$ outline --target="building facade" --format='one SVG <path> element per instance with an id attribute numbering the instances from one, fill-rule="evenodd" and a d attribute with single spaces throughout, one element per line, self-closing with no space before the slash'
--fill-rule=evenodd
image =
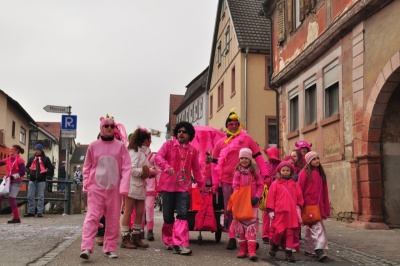
<path id="1" fill-rule="evenodd" d="M 263 13 L 273 24 L 271 37 L 272 43 L 271 58 L 272 72 L 270 84 L 280 92 L 279 102 L 280 144 L 283 154 L 288 154 L 294 147 L 296 141 L 304 139 L 313 144 L 312 148 L 319 153 L 328 178 L 332 215 L 341 219 L 354 220 L 355 224 L 363 227 L 380 228 L 400 225 L 400 199 L 397 195 L 400 187 L 396 177 L 400 163 L 400 121 L 396 110 L 400 104 L 400 21 L 397 17 L 400 7 L 400 1 L 376 0 L 291 0 L 269 1 L 265 0 L 263 6 Z"/>

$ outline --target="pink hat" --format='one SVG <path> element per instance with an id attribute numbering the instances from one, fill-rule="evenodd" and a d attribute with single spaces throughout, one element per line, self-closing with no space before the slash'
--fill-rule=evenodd
<path id="1" fill-rule="evenodd" d="M 294 172 L 294 167 L 290 162 L 286 161 L 282 161 L 278 166 L 277 168 L 277 172 L 279 173 L 282 167 L 285 166 L 289 167 L 291 171 L 291 176 Z"/>
<path id="2" fill-rule="evenodd" d="M 318 157 L 318 154 L 316 152 L 312 151 L 308 152 L 305 156 L 305 159 L 308 165 L 309 164 L 310 164 L 311 161 L 316 157 Z"/>
<path id="3" fill-rule="evenodd" d="M 308 142 L 304 140 L 300 140 L 300 141 L 295 143 L 296 148 L 299 150 L 302 148 L 307 148 L 309 152 L 310 150 L 311 152 L 312 143 L 309 144 Z"/>
<path id="4" fill-rule="evenodd" d="M 252 160 L 252 151 L 248 148 L 242 148 L 239 153 L 239 158 L 249 158 L 247 159 Z"/>
<path id="5" fill-rule="evenodd" d="M 268 159 L 270 159 L 274 160 L 279 161 L 279 149 L 276 147 L 271 147 L 266 150 L 264 150 L 265 154 L 267 155 Z"/>

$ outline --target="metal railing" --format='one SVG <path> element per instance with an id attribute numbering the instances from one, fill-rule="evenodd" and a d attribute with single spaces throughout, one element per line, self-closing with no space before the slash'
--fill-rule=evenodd
<path id="1" fill-rule="evenodd" d="M 56 201 L 60 201 L 64 202 L 66 206 L 64 206 L 64 211 L 67 215 L 71 213 L 71 200 L 72 192 L 71 187 L 72 189 L 73 180 L 46 180 L 46 184 L 44 196 L 44 200 L 45 202 Z M 64 197 L 60 197 L 58 198 L 45 196 L 51 193 L 47 191 L 47 186 L 49 183 L 54 184 L 64 184 L 65 186 Z M 26 189 L 26 196 L 17 196 L 16 199 L 19 200 L 27 201 L 28 199 L 27 194 L 28 196 L 28 186 L 27 184 Z M 23 179 L 22 182 L 25 183 L 29 183 L 29 179 Z M 17 194 L 20 195 L 25 191 L 21 191 Z M 36 195 L 35 196 L 35 201 L 39 200 L 38 199 Z M 2 178 L 1 177 L 0 180 L 0 184 L 2 180 Z M 50 192 L 53 193 L 55 192 Z"/>

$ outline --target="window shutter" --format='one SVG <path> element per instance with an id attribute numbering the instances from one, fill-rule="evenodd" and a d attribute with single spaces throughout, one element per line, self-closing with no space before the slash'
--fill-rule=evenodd
<path id="1" fill-rule="evenodd" d="M 284 11 L 285 13 L 284 6 L 284 1 L 282 0 L 277 5 L 278 19 L 277 17 L 278 23 L 277 21 L 278 31 L 278 42 L 281 43 L 285 40 L 285 16 Z"/>
<path id="2" fill-rule="evenodd" d="M 303 0 L 304 2 L 305 15 L 309 14 L 311 10 L 311 4 L 312 0 Z"/>
<path id="3" fill-rule="evenodd" d="M 294 29 L 294 22 L 293 5 L 293 0 L 286 0 L 287 14 L 287 27 L 288 33 L 292 33 Z"/>

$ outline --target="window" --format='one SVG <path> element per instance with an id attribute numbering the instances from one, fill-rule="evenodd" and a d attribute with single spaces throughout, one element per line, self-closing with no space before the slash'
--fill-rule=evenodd
<path id="1" fill-rule="evenodd" d="M 222 61 L 222 57 L 221 44 L 221 40 L 218 45 L 218 52 L 217 65 L 220 66 Z"/>
<path id="2" fill-rule="evenodd" d="M 299 113 L 298 93 L 297 88 L 295 91 L 289 92 L 289 98 L 290 96 L 289 105 L 289 112 L 290 118 L 289 116 L 290 121 L 289 128 L 291 133 L 299 129 L 299 117 L 298 113 Z"/>
<path id="3" fill-rule="evenodd" d="M 235 67 L 233 67 L 231 71 L 231 95 L 235 94 L 236 90 L 235 85 L 235 77 L 236 79 Z"/>
<path id="4" fill-rule="evenodd" d="M 210 98 L 209 107 L 210 117 L 214 116 L 213 115 L 213 95 L 211 95 Z"/>
<path id="5" fill-rule="evenodd" d="M 189 121 L 190 119 L 189 112 L 189 108 L 187 108 L 185 112 L 185 121 Z"/>
<path id="6" fill-rule="evenodd" d="M 316 122 L 316 104 L 317 106 L 316 97 L 316 85 L 315 81 L 316 81 L 315 77 L 312 77 L 312 78 L 306 81 L 304 85 L 305 85 L 305 111 L 304 109 L 305 115 L 305 125 L 309 125 Z"/>
<path id="7" fill-rule="evenodd" d="M 202 96 L 199 100 L 199 118 L 202 118 L 203 112 L 203 98 Z"/>
<path id="8" fill-rule="evenodd" d="M 26 144 L 26 130 L 22 127 L 21 126 L 20 135 L 20 141 L 22 144 Z"/>
<path id="9" fill-rule="evenodd" d="M 223 100 L 224 95 L 223 93 L 224 87 L 224 83 L 222 82 L 218 88 L 218 107 L 219 109 L 222 105 L 223 107 L 224 102 L 224 98 Z"/>
<path id="10" fill-rule="evenodd" d="M 339 112 L 339 83 L 338 79 L 339 75 L 338 70 L 338 60 L 336 60 L 333 62 L 324 69 L 324 97 L 325 97 L 324 101 L 325 107 L 324 114 L 324 118 L 327 118 Z"/>
<path id="11" fill-rule="evenodd" d="M 269 147 L 275 146 L 276 147 L 278 142 L 277 131 L 277 126 L 276 119 L 274 118 L 267 118 L 267 138 L 268 136 L 267 142 Z"/>
<path id="12" fill-rule="evenodd" d="M 193 122 L 194 121 L 193 110 L 193 103 L 189 108 L 189 113 L 190 115 L 189 122 Z"/>
<path id="13" fill-rule="evenodd" d="M 12 138 L 15 138 L 15 129 L 16 125 L 15 121 L 12 121 Z"/>
<path id="14" fill-rule="evenodd" d="M 194 104 L 194 120 L 195 122 L 198 118 L 198 100 L 196 100 Z"/>
<path id="15" fill-rule="evenodd" d="M 223 19 L 225 15 L 226 5 L 226 0 L 224 0 L 222 1 L 221 10 L 221 19 Z"/>
<path id="16" fill-rule="evenodd" d="M 228 25 L 225 33 L 225 44 L 226 42 L 225 49 L 225 53 L 226 55 L 229 51 L 230 41 L 230 28 Z"/>

